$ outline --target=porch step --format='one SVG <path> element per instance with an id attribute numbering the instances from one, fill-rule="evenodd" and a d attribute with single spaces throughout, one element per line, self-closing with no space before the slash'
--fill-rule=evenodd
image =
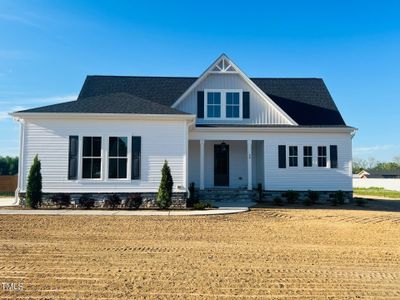
<path id="1" fill-rule="evenodd" d="M 254 201 L 258 199 L 258 192 L 254 190 L 250 191 L 242 189 L 207 189 L 205 190 L 196 190 L 196 195 L 199 200 L 215 202 L 228 200 L 233 201 Z"/>

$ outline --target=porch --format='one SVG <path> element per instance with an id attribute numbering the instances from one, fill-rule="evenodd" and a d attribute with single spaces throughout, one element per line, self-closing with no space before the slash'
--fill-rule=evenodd
<path id="1" fill-rule="evenodd" d="M 189 156 L 188 154 L 189 183 L 194 182 L 196 187 L 201 190 L 210 189 L 244 189 L 251 190 L 257 187 L 259 183 L 264 186 L 264 140 L 189 140 Z"/>

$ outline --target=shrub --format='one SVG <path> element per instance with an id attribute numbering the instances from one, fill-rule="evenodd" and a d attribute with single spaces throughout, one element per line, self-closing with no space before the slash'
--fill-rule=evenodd
<path id="1" fill-rule="evenodd" d="M 130 194 L 132 195 L 128 195 L 128 196 L 125 203 L 125 207 L 129 208 L 130 209 L 137 209 L 142 205 L 143 201 L 143 199 L 141 195 L 137 194 Z"/>
<path id="2" fill-rule="evenodd" d="M 194 209 L 199 210 L 203 210 L 207 208 L 211 208 L 212 207 L 211 203 L 202 201 L 198 201 L 200 202 L 194 204 Z"/>
<path id="3" fill-rule="evenodd" d="M 314 204 L 313 200 L 309 197 L 308 196 L 304 198 L 303 201 L 303 205 L 308 206 L 310 206 Z"/>
<path id="4" fill-rule="evenodd" d="M 307 196 L 311 201 L 313 205 L 314 204 L 317 203 L 319 200 L 320 195 L 319 192 L 315 191 L 313 191 L 309 190 Z"/>
<path id="5" fill-rule="evenodd" d="M 79 200 L 79 206 L 85 208 L 85 209 L 89 209 L 93 207 L 94 207 L 95 201 L 94 199 L 86 196 L 81 196 Z"/>
<path id="6" fill-rule="evenodd" d="M 42 199 L 42 182 L 41 167 L 41 163 L 39 159 L 38 160 L 38 155 L 36 155 L 33 162 L 29 172 L 27 188 L 26 199 L 26 203 L 28 207 L 32 208 L 36 208 L 41 205 Z"/>
<path id="7" fill-rule="evenodd" d="M 187 203 L 187 207 L 193 207 L 196 201 L 195 200 L 195 184 L 196 183 L 192 182 L 189 187 L 189 197 Z"/>
<path id="8" fill-rule="evenodd" d="M 162 209 L 166 209 L 170 207 L 172 203 L 172 196 L 173 180 L 169 166 L 167 161 L 165 161 L 163 167 L 161 171 L 162 172 L 162 176 L 157 196 L 157 198 L 156 202 L 158 207 Z"/>
<path id="9" fill-rule="evenodd" d="M 334 198 L 335 200 L 336 198 L 336 203 L 340 205 L 343 205 L 344 203 L 345 198 L 344 193 L 344 192 L 340 190 L 336 192 L 335 191 Z"/>
<path id="10" fill-rule="evenodd" d="M 105 205 L 104 206 L 109 208 L 114 209 L 118 207 L 121 203 L 121 198 L 116 194 L 112 194 L 112 195 L 108 197 L 109 198 L 105 201 Z"/>
<path id="11" fill-rule="evenodd" d="M 288 203 L 291 204 L 296 203 L 299 197 L 299 193 L 297 191 L 289 190 L 285 193 L 285 196 L 287 200 Z"/>
<path id="12" fill-rule="evenodd" d="M 51 201 L 53 204 L 58 205 L 60 209 L 63 207 L 69 207 L 71 203 L 71 198 L 69 194 L 63 193 L 59 193 L 57 194 L 56 194 L 51 197 Z"/>
<path id="13" fill-rule="evenodd" d="M 281 198 L 282 197 L 276 197 L 273 199 L 273 203 L 277 206 L 283 206 L 283 202 Z"/>
<path id="14" fill-rule="evenodd" d="M 367 200 L 362 198 L 355 198 L 355 204 L 358 206 L 365 206 L 367 204 Z"/>

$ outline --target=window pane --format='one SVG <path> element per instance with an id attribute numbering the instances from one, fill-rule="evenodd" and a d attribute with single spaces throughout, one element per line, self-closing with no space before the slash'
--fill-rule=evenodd
<path id="1" fill-rule="evenodd" d="M 110 157 L 109 162 L 109 178 L 117 178 L 117 159 L 113 158 L 111 159 Z"/>
<path id="2" fill-rule="evenodd" d="M 91 152 L 92 146 L 91 148 L 92 138 L 90 137 L 83 137 L 83 156 L 91 156 L 92 150 Z"/>
<path id="3" fill-rule="evenodd" d="M 217 104 L 221 104 L 221 93 L 217 92 L 218 93 L 214 93 L 214 103 Z"/>
<path id="4" fill-rule="evenodd" d="M 118 178 L 126 178 L 127 176 L 127 159 L 123 158 L 125 159 L 119 159 L 118 172 Z"/>
<path id="5" fill-rule="evenodd" d="M 99 156 L 97 157 L 101 156 L 101 137 L 93 137 L 93 154 L 91 155 L 95 156 Z"/>
<path id="6" fill-rule="evenodd" d="M 226 93 L 226 104 L 229 105 L 233 103 L 233 100 L 232 93 Z"/>
<path id="7" fill-rule="evenodd" d="M 91 178 L 91 160 L 90 158 L 88 159 L 83 159 L 82 176 L 84 178 Z"/>
<path id="8" fill-rule="evenodd" d="M 117 138 L 115 137 L 110 137 L 109 140 L 109 156 L 112 157 L 116 157 L 117 155 Z"/>
<path id="9" fill-rule="evenodd" d="M 119 156 L 127 157 L 125 156 L 127 156 L 127 137 L 122 137 L 118 138 L 119 143 L 119 147 L 118 152 Z"/>
<path id="10" fill-rule="evenodd" d="M 233 108 L 231 106 L 227 106 L 226 109 L 226 117 L 229 118 L 233 117 Z"/>
<path id="11" fill-rule="evenodd" d="M 239 93 L 235 92 L 237 93 L 234 93 L 233 99 L 233 103 L 239 105 Z"/>
<path id="12" fill-rule="evenodd" d="M 214 117 L 220 117 L 220 106 L 215 106 L 214 109 Z"/>
<path id="13" fill-rule="evenodd" d="M 233 109 L 233 117 L 238 118 L 239 116 L 239 106 L 234 106 Z"/>
<path id="14" fill-rule="evenodd" d="M 208 106 L 207 109 L 207 116 L 210 117 L 214 117 L 213 108 L 213 106 Z"/>
<path id="15" fill-rule="evenodd" d="M 214 104 L 213 98 L 214 100 L 213 95 L 213 93 L 209 92 L 211 93 L 207 93 L 207 104 Z"/>
<path id="16" fill-rule="evenodd" d="M 92 159 L 92 178 L 100 178 L 101 176 L 101 159 L 99 159 L 95 158 L 97 159 Z"/>

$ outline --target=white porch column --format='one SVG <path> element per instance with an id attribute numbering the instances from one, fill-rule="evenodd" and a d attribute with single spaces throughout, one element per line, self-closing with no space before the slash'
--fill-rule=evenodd
<path id="1" fill-rule="evenodd" d="M 247 149 L 248 173 L 248 185 L 247 189 L 250 190 L 252 190 L 252 140 L 247 140 Z"/>
<path id="2" fill-rule="evenodd" d="M 200 190 L 204 190 L 204 145 L 205 141 L 204 140 L 200 140 Z"/>

